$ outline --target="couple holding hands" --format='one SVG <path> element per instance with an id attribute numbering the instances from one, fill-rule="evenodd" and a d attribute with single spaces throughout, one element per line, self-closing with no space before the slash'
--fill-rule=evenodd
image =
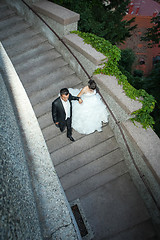
<path id="1" fill-rule="evenodd" d="M 87 85 L 82 89 L 64 88 L 60 90 L 60 95 L 57 99 L 53 101 L 52 106 L 52 114 L 53 120 L 55 124 L 60 130 L 62 133 L 67 126 L 67 136 L 71 141 L 75 141 L 72 135 L 72 128 L 78 132 L 82 134 L 88 134 L 92 133 L 97 130 L 98 132 L 102 131 L 102 122 L 107 123 L 109 114 L 108 113 L 106 107 L 102 101 L 99 94 L 96 91 L 96 84 L 94 80 L 90 80 Z"/>

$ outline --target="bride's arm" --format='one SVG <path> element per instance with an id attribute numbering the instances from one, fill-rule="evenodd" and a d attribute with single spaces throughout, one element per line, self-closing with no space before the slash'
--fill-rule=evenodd
<path id="1" fill-rule="evenodd" d="M 86 87 L 84 87 L 79 93 L 77 96 L 80 97 L 85 93 L 86 93 Z"/>

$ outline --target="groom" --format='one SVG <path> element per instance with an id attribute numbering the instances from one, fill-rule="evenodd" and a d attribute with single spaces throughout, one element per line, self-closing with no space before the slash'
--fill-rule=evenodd
<path id="1" fill-rule="evenodd" d="M 63 132 L 66 126 L 67 128 L 67 137 L 72 141 L 74 141 L 74 139 L 72 136 L 72 130 L 71 126 L 72 118 L 72 100 L 78 100 L 80 104 L 83 102 L 81 98 L 79 97 L 72 96 L 69 92 L 67 88 L 64 88 L 60 90 L 60 97 L 59 97 L 55 100 L 52 103 L 52 114 L 53 120 L 56 126 L 59 127 L 61 132 Z"/>

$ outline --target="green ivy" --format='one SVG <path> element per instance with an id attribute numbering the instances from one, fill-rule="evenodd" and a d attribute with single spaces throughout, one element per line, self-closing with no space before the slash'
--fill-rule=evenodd
<path id="1" fill-rule="evenodd" d="M 142 108 L 132 113 L 135 116 L 131 118 L 131 120 L 134 124 L 135 121 L 140 122 L 145 129 L 149 127 L 153 128 L 154 123 L 155 123 L 153 119 L 150 115 L 150 114 L 153 110 L 156 102 L 153 96 L 148 94 L 144 89 L 140 89 L 138 90 L 136 89 L 131 85 L 129 83 L 126 76 L 122 74 L 118 67 L 118 61 L 120 60 L 121 56 L 121 51 L 117 46 L 113 45 L 108 41 L 103 38 L 97 36 L 93 34 L 78 31 L 74 31 L 71 33 L 75 33 L 82 38 L 83 38 L 85 43 L 89 44 L 99 52 L 100 52 L 107 57 L 103 60 L 108 59 L 108 61 L 104 63 L 104 66 L 95 70 L 94 74 L 102 74 L 114 76 L 118 79 L 118 83 L 122 85 L 126 95 L 132 99 L 137 100 L 142 103 Z"/>

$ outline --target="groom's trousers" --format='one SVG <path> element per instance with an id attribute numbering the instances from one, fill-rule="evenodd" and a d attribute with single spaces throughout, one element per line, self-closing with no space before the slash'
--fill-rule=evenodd
<path id="1" fill-rule="evenodd" d="M 59 127 L 61 132 L 62 132 L 66 129 L 64 128 L 67 127 L 67 137 L 71 137 L 72 135 L 71 121 L 71 118 L 67 118 L 65 121 L 65 123 L 63 125 L 59 123 L 58 127 Z"/>

